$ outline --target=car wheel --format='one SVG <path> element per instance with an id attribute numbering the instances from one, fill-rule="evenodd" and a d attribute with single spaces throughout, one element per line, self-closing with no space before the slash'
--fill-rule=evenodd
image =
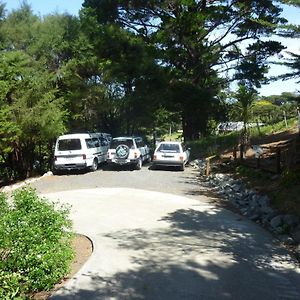
<path id="1" fill-rule="evenodd" d="M 55 169 L 52 170 L 53 175 L 60 175 L 61 173 L 59 170 Z"/>
<path id="2" fill-rule="evenodd" d="M 180 167 L 180 171 L 184 171 L 185 169 L 185 164 L 182 164 Z"/>
<path id="3" fill-rule="evenodd" d="M 93 161 L 91 168 L 92 171 L 96 171 L 98 168 L 98 160 L 95 158 Z"/>
<path id="4" fill-rule="evenodd" d="M 136 163 L 136 168 L 137 170 L 141 170 L 142 166 L 142 160 L 143 159 L 139 158 L 137 164 Z"/>

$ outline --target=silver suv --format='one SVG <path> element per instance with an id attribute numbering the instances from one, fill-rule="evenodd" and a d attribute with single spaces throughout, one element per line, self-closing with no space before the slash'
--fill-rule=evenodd
<path id="1" fill-rule="evenodd" d="M 150 148 L 146 145 L 141 137 L 117 137 L 112 139 L 108 153 L 107 160 L 108 164 L 123 165 L 129 165 L 133 166 L 138 170 L 140 170 L 144 162 L 150 162 L 151 158 Z"/>

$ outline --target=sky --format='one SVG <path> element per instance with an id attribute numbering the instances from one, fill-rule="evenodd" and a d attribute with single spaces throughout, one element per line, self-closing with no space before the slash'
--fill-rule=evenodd
<path id="1" fill-rule="evenodd" d="M 79 11 L 84 0 L 26 0 L 32 6 L 33 12 L 41 16 L 43 16 L 52 13 L 68 13 L 73 15 L 77 15 Z M 263 85 L 261 89 L 258 90 L 259 93 L 264 96 L 281 94 L 283 92 L 295 92 L 300 91 L 300 83 L 298 84 L 295 82 L 298 80 L 288 80 L 286 81 L 278 81 L 271 83 L 267 85 Z M 300 24 L 300 8 L 291 7 L 283 4 L 283 16 L 291 22 L 295 24 Z M 281 42 L 288 48 L 285 50 L 300 54 L 300 43 L 299 39 L 285 39 Z M 6 4 L 6 8 L 8 12 L 13 9 L 17 9 L 23 1 L 21 0 L 0 0 Z M 272 66 L 268 74 L 272 76 L 277 75 L 284 73 L 289 70 L 283 67 L 279 66 Z"/>

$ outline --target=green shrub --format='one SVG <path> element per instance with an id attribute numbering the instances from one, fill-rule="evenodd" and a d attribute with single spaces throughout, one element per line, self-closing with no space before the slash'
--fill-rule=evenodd
<path id="1" fill-rule="evenodd" d="M 0 299 L 14 299 L 18 296 L 41 290 L 49 290 L 68 273 L 73 256 L 73 251 L 71 245 L 71 241 L 74 235 L 70 232 L 71 228 L 71 222 L 69 218 L 69 208 L 52 203 L 44 199 L 38 197 L 34 190 L 26 188 L 21 190 L 17 190 L 12 196 L 12 201 L 8 201 L 6 194 L 0 194 L 0 259 Z"/>
<path id="2" fill-rule="evenodd" d="M 294 171 L 292 171 L 288 170 L 283 173 L 281 179 L 281 183 L 280 183 L 282 187 L 286 187 L 287 188 L 296 185 L 300 184 L 300 172 Z"/>
<path id="3" fill-rule="evenodd" d="M 235 170 L 237 174 L 238 174 L 242 176 L 246 177 L 250 179 L 260 180 L 267 180 L 269 179 L 269 175 L 266 174 L 262 171 L 258 169 L 257 170 L 247 166 L 242 165 L 238 165 Z"/>

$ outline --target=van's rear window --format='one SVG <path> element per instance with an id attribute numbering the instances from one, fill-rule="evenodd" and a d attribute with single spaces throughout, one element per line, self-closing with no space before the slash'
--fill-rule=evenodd
<path id="1" fill-rule="evenodd" d="M 80 139 L 63 139 L 58 141 L 58 149 L 59 151 L 74 150 L 81 150 L 81 144 Z"/>

